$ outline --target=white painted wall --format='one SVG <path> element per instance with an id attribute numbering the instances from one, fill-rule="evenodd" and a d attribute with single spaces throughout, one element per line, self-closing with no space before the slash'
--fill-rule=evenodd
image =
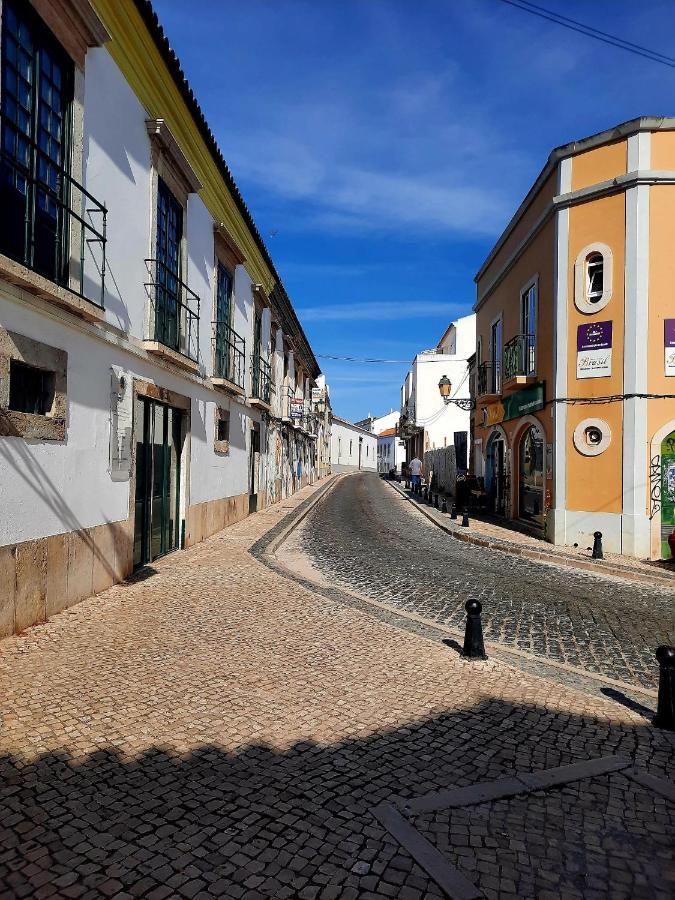
<path id="1" fill-rule="evenodd" d="M 334 417 L 331 426 L 331 464 L 333 471 L 359 470 L 359 440 L 362 446 L 361 465 L 361 471 L 377 471 L 377 436 L 371 433 L 366 432 L 349 423 Z"/>

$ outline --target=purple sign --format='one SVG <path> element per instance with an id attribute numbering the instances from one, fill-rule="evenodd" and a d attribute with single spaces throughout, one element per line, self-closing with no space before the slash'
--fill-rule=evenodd
<path id="1" fill-rule="evenodd" d="M 675 319 L 665 319 L 664 324 L 664 337 L 665 359 L 665 375 L 669 377 L 675 376 Z"/>
<path id="2" fill-rule="evenodd" d="M 665 347 L 675 347 L 675 319 L 665 319 L 664 326 Z"/>
<path id="3" fill-rule="evenodd" d="M 577 339 L 577 351 L 600 350 L 611 349 L 612 345 L 612 321 L 599 322 L 578 326 Z"/>

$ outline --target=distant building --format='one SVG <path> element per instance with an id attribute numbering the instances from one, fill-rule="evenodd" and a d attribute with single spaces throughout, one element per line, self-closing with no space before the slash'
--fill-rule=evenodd
<path id="1" fill-rule="evenodd" d="M 331 472 L 377 471 L 377 437 L 371 432 L 332 414 L 330 435 L 331 447 Z"/>
<path id="2" fill-rule="evenodd" d="M 469 413 L 453 403 L 445 404 L 439 390 L 439 382 L 445 375 L 452 383 L 451 397 L 455 399 L 469 399 L 468 359 L 475 349 L 476 315 L 469 315 L 452 322 L 435 348 L 417 354 L 401 388 L 400 434 L 405 444 L 406 459 L 410 460 L 416 455 L 422 460 L 426 451 L 451 446 L 455 446 L 457 465 L 459 470 L 468 468 L 468 451 L 470 420 Z"/>
<path id="3" fill-rule="evenodd" d="M 556 544 L 590 546 L 595 530 L 602 532 L 604 549 L 638 557 L 670 558 L 669 538 L 675 531 L 675 330 L 673 227 L 675 220 L 675 118 L 644 117 L 555 149 L 477 275 L 477 340 L 474 395 L 477 403 L 474 437 L 474 471 L 483 476 L 489 509 L 505 518 L 528 524 Z"/>

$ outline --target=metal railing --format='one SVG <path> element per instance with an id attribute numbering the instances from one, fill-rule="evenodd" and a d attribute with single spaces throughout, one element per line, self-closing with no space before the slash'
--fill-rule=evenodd
<path id="1" fill-rule="evenodd" d="M 2 130 L 2 144 L 0 148 L 0 203 L 3 221 L 0 227 L 0 251 L 28 268 L 103 309 L 105 293 L 107 208 L 91 194 L 5 116 L 1 116 Z M 23 159 L 7 149 L 11 144 L 22 153 Z M 20 218 L 22 227 L 14 228 L 14 220 Z"/>
<path id="2" fill-rule="evenodd" d="M 501 367 L 499 363 L 485 362 L 479 365 L 477 369 L 477 396 L 481 396 L 489 394 L 497 394 L 501 392 Z"/>
<path id="3" fill-rule="evenodd" d="M 161 261 L 153 258 L 145 260 L 150 280 L 144 284 L 150 300 L 149 334 L 147 339 L 160 343 L 195 361 L 199 358 L 199 296 L 188 287 L 171 268 Z"/>
<path id="4" fill-rule="evenodd" d="M 535 341 L 535 334 L 518 334 L 504 345 L 504 379 L 507 380 L 513 377 L 534 375 L 536 368 Z"/>
<path id="5" fill-rule="evenodd" d="M 227 380 L 243 389 L 245 388 L 245 340 L 233 330 L 228 323 L 221 321 L 215 321 L 211 324 L 213 328 L 214 362 L 214 377 Z"/>
<path id="6" fill-rule="evenodd" d="M 268 404 L 270 403 L 271 395 L 271 364 L 261 357 L 254 354 L 252 358 L 251 368 L 252 384 L 252 396 Z"/>

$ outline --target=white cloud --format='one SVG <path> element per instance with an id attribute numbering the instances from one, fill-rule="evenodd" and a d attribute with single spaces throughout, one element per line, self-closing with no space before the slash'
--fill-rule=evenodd
<path id="1" fill-rule="evenodd" d="M 388 321 L 412 319 L 424 319 L 434 316 L 443 317 L 449 321 L 454 317 L 467 313 L 465 307 L 452 303 L 411 299 L 409 300 L 399 300 L 319 305 L 297 309 L 298 316 L 303 324 L 307 322 L 344 321 Z"/>

